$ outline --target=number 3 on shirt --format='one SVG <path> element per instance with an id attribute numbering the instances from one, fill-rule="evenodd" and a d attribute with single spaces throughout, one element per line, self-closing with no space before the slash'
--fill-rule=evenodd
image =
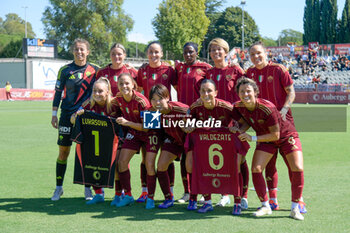
<path id="1" fill-rule="evenodd" d="M 99 131 L 97 131 L 93 130 L 92 132 L 92 136 L 93 134 L 95 141 L 94 139 L 95 143 L 95 156 L 99 156 Z"/>
<path id="2" fill-rule="evenodd" d="M 219 151 L 223 149 L 219 144 L 213 144 L 209 147 L 208 151 L 209 155 L 209 164 L 211 168 L 215 170 L 219 170 L 223 167 L 224 163 L 224 159 L 223 154 Z M 217 156 L 219 161 L 218 164 L 215 164 L 214 161 L 214 157 Z"/>

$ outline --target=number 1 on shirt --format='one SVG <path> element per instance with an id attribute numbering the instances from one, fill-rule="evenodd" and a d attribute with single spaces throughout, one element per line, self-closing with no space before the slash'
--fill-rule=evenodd
<path id="1" fill-rule="evenodd" d="M 95 156 L 99 156 L 99 132 L 94 130 L 92 132 L 92 136 L 93 134 L 95 141 L 94 139 L 95 143 Z"/>

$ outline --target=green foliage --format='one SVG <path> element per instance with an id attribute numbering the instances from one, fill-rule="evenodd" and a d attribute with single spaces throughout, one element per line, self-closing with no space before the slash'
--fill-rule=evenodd
<path id="1" fill-rule="evenodd" d="M 216 27 L 215 26 L 216 23 L 218 18 L 219 18 L 222 13 L 222 11 L 219 11 L 225 1 L 213 0 L 206 0 L 205 3 L 206 8 L 205 13 L 206 11 L 206 16 L 209 18 L 210 22 L 209 27 L 208 25 L 208 30 L 205 36 L 204 40 L 202 44 L 202 57 L 206 57 L 206 52 L 207 46 L 212 39 L 215 38 Z"/>
<path id="2" fill-rule="evenodd" d="M 106 56 L 110 45 L 115 42 L 124 43 L 126 42 L 126 34 L 133 28 L 133 21 L 130 16 L 126 15 L 122 9 L 123 0 L 50 0 L 51 6 L 47 7 L 46 8 L 43 14 L 42 21 L 44 25 L 46 35 L 48 39 L 54 39 L 58 41 L 59 45 L 63 49 L 61 55 L 67 55 L 70 47 L 76 38 L 83 38 L 88 40 L 91 46 L 90 61 L 103 65 L 106 61 Z"/>
<path id="3" fill-rule="evenodd" d="M 304 19 L 303 17 L 304 32 L 303 41 L 305 45 L 309 42 L 315 42 L 319 41 L 320 33 L 320 0 L 306 0 L 306 4 L 304 10 Z"/>
<path id="4" fill-rule="evenodd" d="M 12 35 L 4 34 L 0 33 L 0 54 L 6 46 L 12 41 L 21 41 L 22 43 L 22 39 L 23 37 L 19 35 Z"/>
<path id="5" fill-rule="evenodd" d="M 319 42 L 322 44 L 329 44 L 336 43 L 336 38 L 337 16 L 337 0 L 321 0 L 320 9 L 320 37 Z"/>
<path id="6" fill-rule="evenodd" d="M 135 42 L 127 42 L 125 48 L 127 53 L 127 57 L 136 57 L 136 44 L 137 46 L 137 57 L 140 58 L 147 58 L 146 48 L 147 46 L 146 44 Z"/>
<path id="7" fill-rule="evenodd" d="M 267 37 L 263 37 L 262 40 L 262 41 L 266 47 L 273 47 L 278 46 L 278 45 L 277 41 L 271 38 Z"/>
<path id="8" fill-rule="evenodd" d="M 209 20 L 205 14 L 205 0 L 163 0 L 159 5 L 158 12 L 152 23 L 154 28 L 155 34 L 163 45 L 164 51 L 169 51 L 175 56 L 172 58 L 181 59 L 182 57 L 182 52 L 183 46 L 187 41 L 192 41 L 200 45 L 203 40 L 208 28 Z"/>
<path id="9" fill-rule="evenodd" d="M 25 35 L 25 20 L 21 19 L 17 14 L 14 13 L 10 13 L 6 15 L 6 20 L 5 18 L 4 22 L 2 18 L 0 18 L 0 33 L 3 34 L 14 35 L 24 37 Z M 33 32 L 31 24 L 27 21 L 27 37 L 29 38 L 33 38 L 35 37 L 35 33 Z"/>
<path id="10" fill-rule="evenodd" d="M 215 25 L 216 31 L 215 29 L 214 37 L 218 37 L 222 38 L 228 42 L 231 49 L 234 47 L 241 47 L 242 43 L 242 9 L 239 7 L 228 7 L 219 17 Z M 244 23 L 245 25 L 244 30 L 245 44 L 244 42 L 245 47 L 246 47 L 257 41 L 261 39 L 261 37 L 259 33 L 258 28 L 254 20 L 248 13 L 249 12 L 244 11 Z"/>
<path id="11" fill-rule="evenodd" d="M 302 45 L 303 43 L 303 33 L 300 32 L 292 29 L 285 29 L 280 32 L 279 39 L 278 39 L 281 46 L 283 46 L 287 45 L 288 42 L 293 42 L 297 44 L 298 45 Z"/>
<path id="12" fill-rule="evenodd" d="M 11 40 L 0 52 L 0 57 L 3 58 L 9 58 L 22 57 L 22 53 L 20 53 L 20 51 L 22 47 L 22 40 Z"/>
<path id="13" fill-rule="evenodd" d="M 350 0 L 346 0 L 344 8 L 342 14 L 341 20 L 339 26 L 339 38 L 338 42 L 343 43 L 349 43 L 350 41 Z"/>

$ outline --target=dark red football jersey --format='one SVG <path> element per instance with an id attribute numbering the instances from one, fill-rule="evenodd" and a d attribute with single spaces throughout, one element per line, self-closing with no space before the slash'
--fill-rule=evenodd
<path id="1" fill-rule="evenodd" d="M 201 80 L 206 77 L 206 71 L 211 68 L 211 65 L 203 62 L 197 62 L 194 64 L 189 66 L 184 63 L 178 63 L 175 68 L 176 70 L 177 78 L 176 82 L 177 86 L 177 95 L 178 101 L 186 104 L 190 106 L 194 102 L 200 97 L 199 91 L 200 85 Z"/>
<path id="2" fill-rule="evenodd" d="M 260 70 L 253 66 L 248 69 L 246 73 L 246 77 L 253 79 L 257 84 L 259 88 L 259 98 L 265 99 L 270 101 L 276 106 L 279 111 L 282 109 L 286 99 L 287 94 L 285 88 L 293 84 L 293 81 L 287 69 L 283 65 L 274 63 L 270 61 L 267 66 Z"/>
<path id="3" fill-rule="evenodd" d="M 240 189 L 238 180 L 237 157 L 234 138 L 235 136 L 226 129 L 212 129 L 210 130 L 198 129 L 189 135 L 194 146 L 193 151 L 192 186 L 191 194 L 207 194 L 214 193 L 239 195 Z"/>
<path id="4" fill-rule="evenodd" d="M 232 113 L 233 105 L 228 102 L 217 98 L 216 101 L 215 106 L 213 109 L 209 109 L 205 108 L 203 103 L 201 99 L 199 99 L 191 105 L 190 110 L 190 114 L 192 118 L 194 118 L 202 120 L 206 120 L 211 118 L 215 118 L 215 120 L 217 120 L 221 121 L 221 125 L 222 127 L 226 127 L 231 126 L 233 122 L 232 117 Z"/>
<path id="5" fill-rule="evenodd" d="M 238 66 L 234 66 L 230 67 L 228 66 L 224 68 L 218 68 L 214 67 L 214 68 L 208 70 L 207 73 L 206 78 L 214 81 L 216 85 L 218 92 L 217 98 L 222 99 L 231 103 L 231 104 L 239 100 L 239 98 L 235 90 L 236 81 L 245 74 L 243 69 Z"/>
<path id="6" fill-rule="evenodd" d="M 291 136 L 298 137 L 298 134 L 293 123 L 290 121 L 283 121 L 279 112 L 273 103 L 269 101 L 262 99 L 258 98 L 257 101 L 256 107 L 253 111 L 249 111 L 242 102 L 235 102 L 233 110 L 236 120 L 240 117 L 244 119 L 255 131 L 257 135 L 262 135 L 270 133 L 269 128 L 270 127 L 278 124 L 280 128 L 280 140 L 287 138 Z"/>
<path id="7" fill-rule="evenodd" d="M 140 123 L 142 124 L 141 112 L 144 111 L 148 110 L 151 106 L 148 100 L 145 96 L 140 93 L 136 91 L 132 91 L 134 92 L 132 98 L 130 102 L 125 101 L 121 93 L 117 93 L 116 98 L 113 100 L 116 101 L 120 108 L 122 115 L 126 120 L 131 121 L 135 123 Z M 129 131 L 131 131 L 136 135 L 145 135 L 148 133 L 144 132 L 135 130 L 130 128 Z"/>
<path id="8" fill-rule="evenodd" d="M 110 81 L 112 93 L 114 97 L 119 91 L 117 83 L 119 75 L 123 73 L 129 73 L 136 81 L 137 74 L 137 70 L 133 68 L 128 68 L 124 65 L 121 69 L 113 69 L 111 68 L 111 64 L 110 64 L 105 67 L 98 70 L 96 77 L 96 81 L 97 80 L 101 77 L 105 77 Z"/>
<path id="9" fill-rule="evenodd" d="M 88 100 L 84 102 L 82 106 L 85 110 L 89 110 L 95 113 L 116 118 L 120 116 L 121 116 L 121 112 L 119 106 L 115 100 L 112 100 L 111 104 L 111 108 L 108 112 L 107 105 L 103 106 L 101 106 L 96 103 L 92 106 L 91 107 L 91 102 L 92 101 Z"/>
<path id="10" fill-rule="evenodd" d="M 147 98 L 148 100 L 150 90 L 153 86 L 160 83 L 167 87 L 170 93 L 171 89 L 171 85 L 175 86 L 176 84 L 176 75 L 175 71 L 172 67 L 162 63 L 163 64 L 159 67 L 155 68 L 150 67 L 150 65 L 148 65 L 144 68 L 139 69 L 137 77 L 137 82 L 138 86 L 143 88 L 144 94 Z"/>

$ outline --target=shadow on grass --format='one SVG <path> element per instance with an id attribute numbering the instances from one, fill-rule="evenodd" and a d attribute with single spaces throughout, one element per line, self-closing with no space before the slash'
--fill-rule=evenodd
<path id="1" fill-rule="evenodd" d="M 91 213 L 93 218 L 103 218 L 101 219 L 123 217 L 127 220 L 132 221 L 150 221 L 158 219 L 162 219 L 177 220 L 181 221 L 185 220 L 208 219 L 213 219 L 222 216 L 227 216 L 231 215 L 232 207 L 219 207 L 213 209 L 215 210 L 204 214 L 197 213 L 196 211 L 190 211 L 186 210 L 187 204 L 179 204 L 177 203 L 172 207 L 168 209 L 159 209 L 157 208 L 146 211 L 144 203 L 135 203 L 129 206 L 119 208 L 110 206 L 111 201 L 107 201 L 96 205 L 86 205 L 84 199 L 80 198 L 63 198 L 55 203 L 48 198 L 4 198 L 0 200 L 0 210 L 16 213 L 25 212 L 33 212 L 46 213 L 49 215 L 73 215 L 81 213 Z M 231 216 L 234 218 L 255 218 L 251 213 L 256 210 L 251 208 L 247 211 L 243 211 L 241 216 Z M 262 217 L 261 219 L 271 218 L 275 219 L 280 218 L 284 218 L 287 216 L 277 216 L 271 215 Z M 160 201 L 156 201 L 156 206 L 162 202 Z"/>

